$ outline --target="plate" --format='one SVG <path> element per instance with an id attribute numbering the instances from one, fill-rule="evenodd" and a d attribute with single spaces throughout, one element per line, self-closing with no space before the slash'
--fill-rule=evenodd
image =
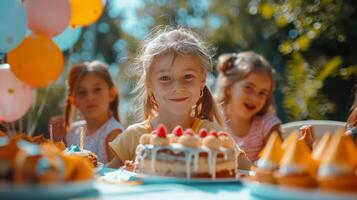
<path id="1" fill-rule="evenodd" d="M 93 169 L 95 173 L 98 173 L 104 166 L 104 164 L 100 162 L 98 162 L 97 165 L 98 166 Z"/>
<path id="2" fill-rule="evenodd" d="M 357 200 L 357 193 L 351 193 L 333 192 L 320 189 L 309 189 L 293 188 L 276 185 L 260 183 L 259 182 L 245 179 L 242 180 L 244 185 L 248 187 L 252 195 L 259 197 L 270 199 L 293 200 L 301 199 L 308 200 L 322 200 L 320 199 L 329 200 Z"/>
<path id="3" fill-rule="evenodd" d="M 39 199 L 62 198 L 68 198 L 75 197 L 80 194 L 86 193 L 89 191 L 94 190 L 94 181 L 93 180 L 89 181 L 82 181 L 65 183 L 49 185 L 15 185 L 11 183 L 0 182 L 0 195 L 1 199 Z"/>
<path id="4" fill-rule="evenodd" d="M 152 175 L 140 174 L 130 171 L 126 170 L 122 168 L 115 171 L 107 173 L 103 176 L 101 178 L 107 181 L 142 181 L 145 183 L 159 183 L 157 184 L 172 183 L 190 184 L 199 183 L 239 183 L 241 179 L 237 178 L 218 178 L 214 179 L 206 178 L 194 178 L 190 179 L 174 177 L 164 176 L 156 176 Z"/>

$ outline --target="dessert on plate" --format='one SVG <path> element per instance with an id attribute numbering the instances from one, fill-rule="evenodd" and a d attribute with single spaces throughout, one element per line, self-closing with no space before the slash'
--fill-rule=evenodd
<path id="1" fill-rule="evenodd" d="M 92 152 L 88 150 L 82 149 L 77 145 L 71 145 L 65 149 L 64 152 L 65 153 L 67 154 L 79 156 L 88 159 L 94 168 L 98 166 L 98 164 L 97 155 L 96 155 Z"/>
<path id="2" fill-rule="evenodd" d="M 318 181 L 320 186 L 325 189 L 343 191 L 352 191 L 357 192 L 357 176 L 356 172 L 357 166 L 357 151 L 356 147 L 353 142 L 351 137 L 343 134 L 343 132 L 339 132 L 333 136 L 330 143 L 325 152 L 322 158 L 318 171 Z"/>
<path id="3" fill-rule="evenodd" d="M 28 137 L 21 135 L 13 138 L 4 137 L 0 137 L 0 182 L 10 183 L 11 184 L 54 184 L 66 182 L 90 180 L 93 178 L 92 164 L 85 158 L 79 156 L 66 154 L 62 152 L 62 150 L 56 143 L 48 142 L 44 142 L 40 145 L 35 143 L 29 142 Z"/>
<path id="4" fill-rule="evenodd" d="M 296 136 L 295 139 L 291 139 L 288 146 L 287 145 L 283 156 L 280 162 L 280 166 L 279 170 L 274 173 L 274 176 L 279 184 L 282 185 L 292 187 L 297 187 L 312 188 L 316 186 L 316 182 L 314 176 L 315 176 L 316 166 L 315 162 L 311 159 L 311 151 L 307 144 L 306 144 L 305 140 L 298 140 Z"/>
<path id="5" fill-rule="evenodd" d="M 323 156 L 326 152 L 326 150 L 330 144 L 332 139 L 332 134 L 327 132 L 328 133 L 325 133 L 314 148 L 312 153 L 312 157 L 319 165 Z"/>
<path id="6" fill-rule="evenodd" d="M 203 128 L 198 134 L 189 129 L 184 131 L 179 127 L 169 134 L 164 126 L 160 125 L 157 130 L 150 134 L 145 134 L 140 137 L 140 144 L 137 146 L 134 172 L 153 175 L 178 177 L 193 178 L 235 178 L 238 174 L 238 163 L 237 158 L 240 152 L 240 150 L 231 137 L 226 133 L 213 131 L 209 133 Z"/>
<path id="7" fill-rule="evenodd" d="M 255 171 L 256 177 L 259 182 L 274 184 L 276 183 L 276 181 L 273 175 L 274 172 L 278 169 L 279 169 L 279 163 L 282 157 L 283 153 L 282 146 L 281 148 L 282 141 L 278 133 L 274 132 L 275 133 L 272 133 L 267 142 L 267 143 L 263 149 L 260 153 L 260 157 L 258 161 L 257 162 L 257 166 L 253 170 Z"/>

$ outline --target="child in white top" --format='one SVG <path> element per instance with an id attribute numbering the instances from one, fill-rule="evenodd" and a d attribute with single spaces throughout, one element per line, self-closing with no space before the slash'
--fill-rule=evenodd
<path id="1" fill-rule="evenodd" d="M 53 133 L 55 134 L 66 133 L 65 138 L 67 145 L 75 144 L 79 145 L 81 128 L 82 126 L 85 131 L 84 144 L 84 148 L 98 155 L 98 162 L 106 163 L 112 159 L 114 155 L 109 147 L 108 143 L 121 133 L 124 129 L 119 120 L 118 111 L 119 98 L 116 89 L 112 80 L 106 64 L 96 61 L 78 64 L 72 67 L 67 81 L 69 94 L 68 94 L 65 118 L 53 118 L 50 122 L 53 126 Z M 84 120 L 71 123 L 73 107 L 74 108 L 78 109 Z M 62 126 L 64 121 L 64 127 Z"/>

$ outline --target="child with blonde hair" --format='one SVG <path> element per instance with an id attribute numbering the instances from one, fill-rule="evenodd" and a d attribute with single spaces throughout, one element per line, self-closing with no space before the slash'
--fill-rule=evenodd
<path id="1" fill-rule="evenodd" d="M 110 144 L 116 155 L 115 159 L 111 162 L 110 167 L 117 167 L 122 165 L 125 160 L 134 160 L 135 156 L 135 150 L 139 142 L 139 137 L 145 133 L 151 133 L 160 124 L 164 124 L 170 133 L 178 124 L 185 129 L 189 128 L 193 129 L 196 133 L 202 128 L 219 131 L 223 130 L 223 121 L 216 104 L 206 84 L 207 71 L 211 65 L 211 58 L 210 53 L 198 36 L 183 28 L 177 29 L 168 29 L 160 30 L 156 32 L 144 42 L 136 63 L 137 71 L 142 75 L 138 85 L 138 91 L 140 92 L 138 108 L 144 108 L 144 121 L 130 126 L 112 142 Z"/>
<path id="2" fill-rule="evenodd" d="M 275 87 L 274 70 L 266 59 L 262 56 L 252 51 L 220 55 L 218 64 L 219 75 L 217 81 L 216 95 L 218 103 L 222 106 L 225 119 L 225 124 L 226 128 L 231 134 L 241 148 L 245 151 L 249 159 L 254 162 L 258 159 L 258 155 L 264 146 L 272 132 L 277 131 L 280 135 L 280 126 L 281 122 L 277 116 L 271 111 L 272 105 L 273 92 Z"/>
<path id="3" fill-rule="evenodd" d="M 75 65 L 71 68 L 67 81 L 68 89 L 67 103 L 65 113 L 65 117 L 60 116 L 52 118 L 50 121 L 50 126 L 53 126 L 53 135 L 60 135 L 64 133 L 63 138 L 68 146 L 72 144 L 79 145 L 81 131 L 85 129 L 84 145 L 84 149 L 90 150 L 98 156 L 98 162 L 107 163 L 113 158 L 114 154 L 109 147 L 108 143 L 121 133 L 124 129 L 120 122 L 118 111 L 119 98 L 117 90 L 111 77 L 106 64 L 98 61 L 94 61 L 92 62 L 86 62 Z M 84 120 L 76 121 L 72 124 L 72 114 L 74 108 L 78 109 Z"/>

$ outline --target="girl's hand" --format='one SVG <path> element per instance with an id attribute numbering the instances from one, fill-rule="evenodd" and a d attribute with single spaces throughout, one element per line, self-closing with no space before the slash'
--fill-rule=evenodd
<path id="1" fill-rule="evenodd" d="M 305 125 L 301 127 L 300 128 L 300 139 L 305 140 L 305 141 L 310 148 L 312 149 L 313 144 L 315 139 L 313 127 L 312 125 Z"/>
<path id="2" fill-rule="evenodd" d="M 357 127 L 351 127 L 353 128 L 349 128 L 344 134 L 350 136 L 351 136 L 351 137 L 356 145 L 357 145 Z"/>
<path id="3" fill-rule="evenodd" d="M 49 127 L 52 126 L 52 130 L 53 136 L 54 141 L 58 141 L 63 140 L 64 142 L 66 133 L 65 126 L 65 117 L 63 116 L 53 116 L 49 121 Z"/>

